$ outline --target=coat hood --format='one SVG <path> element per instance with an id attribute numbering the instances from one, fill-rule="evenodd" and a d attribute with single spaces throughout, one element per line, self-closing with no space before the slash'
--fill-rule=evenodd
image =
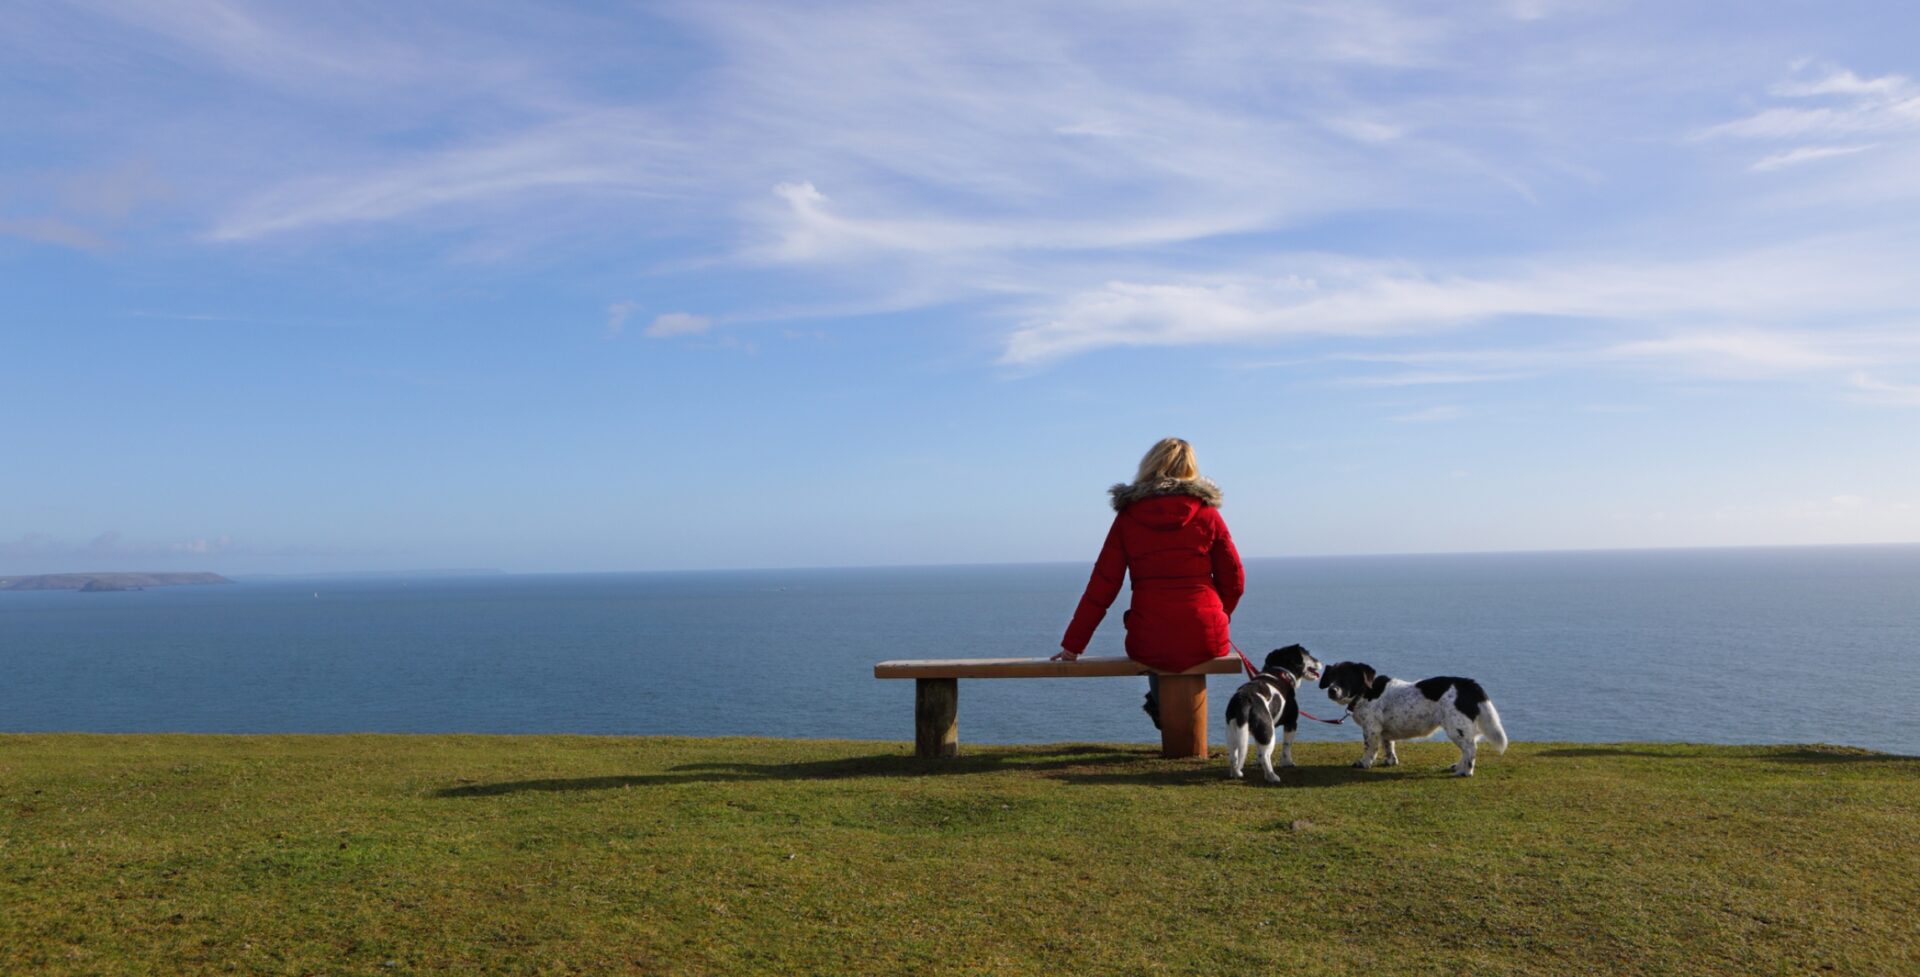
<path id="1" fill-rule="evenodd" d="M 1185 480 L 1168 478 L 1130 484 L 1118 483 L 1108 489 L 1115 512 L 1123 511 L 1132 503 L 1156 496 L 1180 495 L 1193 497 L 1205 505 L 1216 508 L 1220 507 L 1222 500 L 1222 491 L 1214 482 L 1204 476 Z"/>
<path id="2" fill-rule="evenodd" d="M 1115 485 L 1109 489 L 1114 508 L 1152 529 L 1166 531 L 1176 530 L 1190 522 L 1203 508 L 1219 506 L 1221 491 L 1208 479 L 1196 478 L 1191 480 L 1165 479 L 1129 485 Z"/>

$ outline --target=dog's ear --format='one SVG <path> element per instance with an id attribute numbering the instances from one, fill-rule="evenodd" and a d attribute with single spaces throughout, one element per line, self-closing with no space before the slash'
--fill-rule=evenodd
<path id="1" fill-rule="evenodd" d="M 1303 671 L 1303 666 L 1298 653 L 1301 649 L 1297 645 L 1282 647 L 1269 652 L 1264 661 L 1264 668 L 1269 671 L 1277 667 L 1299 676 Z"/>
<path id="2" fill-rule="evenodd" d="M 1306 649 L 1302 645 L 1295 643 L 1286 646 L 1279 650 L 1283 656 L 1288 669 L 1298 675 L 1303 675 L 1306 669 L 1306 663 L 1309 659 Z"/>
<path id="3" fill-rule="evenodd" d="M 1361 691 L 1373 691 L 1378 680 L 1377 671 L 1368 665 L 1359 665 Z"/>

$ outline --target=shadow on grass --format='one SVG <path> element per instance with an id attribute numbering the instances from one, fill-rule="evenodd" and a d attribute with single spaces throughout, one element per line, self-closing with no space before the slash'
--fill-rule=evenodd
<path id="1" fill-rule="evenodd" d="M 1243 784 L 1227 777 L 1224 759 L 1215 757 L 1215 762 L 1176 769 L 1148 769 L 1121 771 L 1071 770 L 1047 774 L 1050 778 L 1077 784 L 1130 784 L 1146 786 L 1187 786 L 1218 783 L 1235 784 L 1248 787 L 1282 789 L 1339 787 L 1410 778 L 1453 776 L 1437 767 L 1429 771 L 1417 765 L 1403 765 L 1393 768 L 1360 769 L 1349 764 L 1329 765 L 1307 765 L 1276 769 L 1281 779 L 1278 784 L 1269 784 L 1256 763 L 1246 768 Z"/>
<path id="2" fill-rule="evenodd" d="M 450 798 L 495 796 L 528 792 L 585 791 L 695 783 L 767 781 L 771 780 L 826 781 L 857 778 L 949 776 L 987 773 L 1056 771 L 1138 763 L 1156 758 L 1157 752 L 1147 747 L 1137 751 L 1116 750 L 1111 747 L 1071 744 L 1041 749 L 966 755 L 942 760 L 928 760 L 897 754 L 786 763 L 714 762 L 680 764 L 663 773 L 532 780 L 456 786 L 434 791 L 432 796 Z"/>
<path id="3" fill-rule="evenodd" d="M 1755 758 L 1786 763 L 1811 764 L 1835 764 L 1873 762 L 1913 763 L 1920 759 L 1912 756 L 1874 752 L 1855 748 L 1840 747 L 1810 746 L 1790 748 L 1764 754 Z"/>
<path id="4" fill-rule="evenodd" d="M 1626 756 L 1673 759 L 1690 759 L 1686 755 L 1678 753 L 1615 747 L 1578 747 L 1541 750 L 1535 755 L 1543 757 L 1597 757 Z"/>
<path id="5" fill-rule="evenodd" d="M 1676 750 L 1668 751 L 1640 749 L 1612 746 L 1572 747 L 1541 750 L 1536 755 L 1543 757 L 1641 757 L 1674 760 L 1751 760 L 1803 764 L 1838 764 L 1868 762 L 1914 762 L 1920 758 L 1876 752 L 1859 748 L 1816 745 L 1763 748 L 1744 754 L 1715 753 L 1703 755 Z"/>

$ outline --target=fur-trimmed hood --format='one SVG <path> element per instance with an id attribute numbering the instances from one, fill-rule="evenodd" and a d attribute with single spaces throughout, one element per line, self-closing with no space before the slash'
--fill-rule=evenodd
<path id="1" fill-rule="evenodd" d="M 1183 495 L 1195 498 L 1207 506 L 1219 509 L 1223 497 L 1220 489 L 1214 482 L 1204 477 L 1196 477 L 1192 479 L 1180 479 L 1166 478 L 1143 482 L 1114 484 L 1109 490 L 1112 506 L 1116 512 L 1122 511 L 1135 502 L 1152 497 L 1172 495 Z"/>

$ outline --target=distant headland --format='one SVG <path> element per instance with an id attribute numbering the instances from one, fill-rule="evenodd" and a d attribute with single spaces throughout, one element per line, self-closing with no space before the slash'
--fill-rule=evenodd
<path id="1" fill-rule="evenodd" d="M 0 577 L 0 591 L 20 590 L 72 590 L 94 592 L 136 590 L 154 587 L 215 584 L 229 584 L 234 582 L 213 572 L 174 572 L 170 573 L 79 573 Z"/>

